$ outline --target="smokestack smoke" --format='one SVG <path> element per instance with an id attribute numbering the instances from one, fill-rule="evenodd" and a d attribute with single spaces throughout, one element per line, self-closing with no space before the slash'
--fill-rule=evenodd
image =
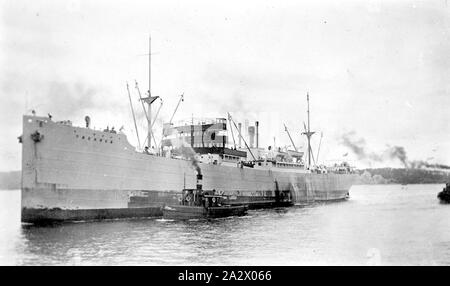
<path id="1" fill-rule="evenodd" d="M 341 142 L 341 144 L 347 147 L 356 155 L 359 160 L 363 160 L 368 159 L 376 161 L 382 161 L 381 157 L 377 155 L 374 153 L 368 153 L 366 149 L 366 143 L 364 139 L 363 138 L 355 139 L 355 135 L 356 135 L 354 131 L 352 131 L 342 135 Z"/>
<path id="2" fill-rule="evenodd" d="M 432 164 L 425 161 L 419 160 L 417 161 L 410 161 L 409 164 L 410 168 L 420 169 L 425 167 L 426 168 L 441 169 L 450 170 L 450 166 L 449 166 L 442 164 Z"/>
<path id="3" fill-rule="evenodd" d="M 202 176 L 201 169 L 199 163 L 199 162 L 196 157 L 196 154 L 192 147 L 187 143 L 177 138 L 171 139 L 172 146 L 178 147 L 182 154 L 182 155 L 189 159 L 191 161 L 192 165 L 196 170 L 197 174 L 198 175 Z"/>
<path id="4" fill-rule="evenodd" d="M 408 168 L 408 160 L 406 152 L 404 148 L 400 146 L 394 146 L 392 147 L 388 146 L 386 150 L 379 154 L 372 152 L 367 152 L 366 141 L 362 138 L 355 139 L 356 134 L 354 131 L 343 134 L 341 140 L 341 144 L 347 147 L 356 155 L 359 160 L 364 160 L 371 161 L 382 162 L 389 159 L 397 159 L 403 164 L 405 168 Z"/>
<path id="5" fill-rule="evenodd" d="M 418 169 L 423 168 L 444 169 L 449 170 L 450 166 L 442 164 L 432 164 L 426 161 L 421 160 L 409 161 L 407 155 L 405 148 L 401 146 L 387 146 L 387 149 L 380 154 L 377 154 L 372 152 L 368 152 L 366 148 L 366 143 L 363 138 L 355 139 L 356 133 L 353 131 L 344 134 L 341 139 L 341 144 L 347 147 L 356 155 L 359 160 L 363 160 L 372 161 L 382 162 L 389 159 L 398 159 L 404 166 L 406 168 Z"/>
<path id="6" fill-rule="evenodd" d="M 390 158 L 395 159 L 395 158 L 400 160 L 407 169 L 408 167 L 408 162 L 406 152 L 404 148 L 400 146 L 393 146 L 395 147 L 391 147 L 387 150 L 386 151 L 389 157 Z"/>

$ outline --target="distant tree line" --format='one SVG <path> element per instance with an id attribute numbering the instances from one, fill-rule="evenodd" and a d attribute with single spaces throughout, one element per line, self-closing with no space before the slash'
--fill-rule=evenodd
<path id="1" fill-rule="evenodd" d="M 439 184 L 443 183 L 450 182 L 450 172 L 446 171 L 433 170 L 427 169 L 403 168 L 377 168 L 375 169 L 368 169 L 360 170 L 360 176 L 357 181 L 357 183 L 362 184 L 432 184 L 434 183 Z"/>

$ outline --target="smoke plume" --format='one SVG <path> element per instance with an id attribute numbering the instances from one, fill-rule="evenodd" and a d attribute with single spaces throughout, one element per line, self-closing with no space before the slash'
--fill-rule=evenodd
<path id="1" fill-rule="evenodd" d="M 400 160 L 405 167 L 406 168 L 408 168 L 408 161 L 405 149 L 403 147 L 399 146 L 392 146 L 394 147 L 389 147 L 385 152 L 390 159 L 396 159 Z"/>
<path id="2" fill-rule="evenodd" d="M 382 162 L 394 159 L 399 160 L 403 164 L 405 168 L 425 168 L 450 169 L 450 166 L 439 164 L 432 164 L 425 161 L 409 161 L 407 155 L 405 148 L 401 146 L 388 146 L 383 152 L 377 153 L 367 151 L 366 141 L 362 138 L 356 138 L 356 132 L 352 131 L 346 133 L 342 135 L 340 142 L 343 145 L 349 148 L 357 157 L 357 159 L 366 161 L 371 162 L 369 161 Z"/>
<path id="3" fill-rule="evenodd" d="M 414 161 L 410 161 L 409 164 L 410 168 L 428 168 L 439 169 L 443 169 L 450 170 L 450 166 L 449 166 L 442 164 L 432 164 L 425 161 L 420 160 L 416 160 Z"/>
<path id="4" fill-rule="evenodd" d="M 346 133 L 342 135 L 340 142 L 343 145 L 347 147 L 356 155 L 359 160 L 366 160 L 379 162 L 383 161 L 383 160 L 382 156 L 372 152 L 368 152 L 366 145 L 366 141 L 362 138 L 355 138 L 356 134 L 354 131 L 351 131 Z"/>
<path id="5" fill-rule="evenodd" d="M 196 153 L 193 149 L 188 143 L 184 142 L 184 140 L 176 138 L 172 138 L 174 139 L 171 139 L 171 144 L 181 152 L 183 156 L 187 158 L 191 161 L 192 165 L 196 170 L 198 175 L 202 175 L 201 170 L 199 163 L 199 162 L 196 157 Z"/>

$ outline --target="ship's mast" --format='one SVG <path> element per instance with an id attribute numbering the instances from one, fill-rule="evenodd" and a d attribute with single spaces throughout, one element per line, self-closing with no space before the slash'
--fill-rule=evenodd
<path id="1" fill-rule="evenodd" d="M 305 132 L 301 133 L 307 136 L 308 144 L 308 168 L 310 168 L 311 164 L 311 158 L 312 152 L 310 138 L 311 140 L 311 136 L 316 132 L 311 132 L 310 129 L 310 119 L 309 100 L 309 93 L 307 93 L 307 130 L 305 126 Z"/>
<path id="2" fill-rule="evenodd" d="M 151 122 L 152 118 L 151 113 L 151 102 L 152 104 L 151 97 L 151 36 L 149 36 L 149 82 L 148 95 L 149 99 L 148 104 L 148 110 L 147 108 L 148 114 L 148 138 L 149 146 L 151 146 L 152 130 L 152 126 Z"/>
<path id="3" fill-rule="evenodd" d="M 152 130 L 151 104 L 160 96 L 151 97 L 151 92 L 151 35 L 149 38 L 149 55 L 148 53 L 149 59 L 149 84 L 148 97 L 143 98 L 140 100 L 144 100 L 148 105 L 147 111 L 148 131 L 148 140 L 149 144 L 147 145 L 151 146 Z"/>
<path id="4" fill-rule="evenodd" d="M 310 118 L 309 101 L 309 94 L 307 91 L 307 118 L 308 130 L 307 128 L 308 136 L 308 161 L 309 167 L 311 164 L 311 153 L 310 138 L 312 134 L 310 134 Z"/>
<path id="5" fill-rule="evenodd" d="M 148 39 L 148 93 L 149 97 L 151 95 L 150 90 L 152 90 L 152 52 L 152 36 L 149 36 Z M 149 118 L 152 118 L 150 115 Z"/>

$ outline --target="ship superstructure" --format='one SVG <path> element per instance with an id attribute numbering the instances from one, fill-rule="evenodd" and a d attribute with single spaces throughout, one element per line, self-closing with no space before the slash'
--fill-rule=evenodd
<path id="1" fill-rule="evenodd" d="M 161 156 L 183 158 L 185 152 L 185 147 L 191 149 L 196 155 L 196 159 L 200 162 L 218 165 L 229 165 L 236 166 L 236 164 L 254 168 L 271 166 L 281 168 L 285 167 L 290 168 L 304 169 L 305 165 L 302 159 L 304 153 L 299 151 L 289 150 L 286 148 L 274 148 L 270 146 L 266 149 L 254 145 L 255 137 L 255 125 L 257 131 L 259 124 L 257 120 L 254 126 L 248 126 L 249 142 L 248 147 L 244 148 L 238 145 L 229 143 L 227 132 L 228 127 L 226 118 L 217 118 L 215 119 L 193 119 L 190 121 L 182 121 L 175 124 L 164 124 L 163 137 L 160 151 Z M 256 142 L 259 142 L 259 135 L 256 131 Z M 241 140 L 245 140 L 242 135 Z"/>

